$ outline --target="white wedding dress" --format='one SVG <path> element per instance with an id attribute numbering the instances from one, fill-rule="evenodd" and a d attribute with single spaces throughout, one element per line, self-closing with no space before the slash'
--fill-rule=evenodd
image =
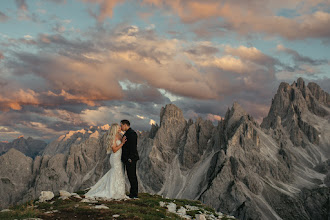
<path id="1" fill-rule="evenodd" d="M 121 159 L 122 151 L 122 147 L 115 153 L 111 153 L 110 157 L 110 161 L 111 169 L 93 186 L 91 188 L 85 195 L 86 198 L 101 199 L 123 199 L 127 198 L 125 191 L 125 185 L 124 168 Z M 121 140 L 117 140 L 116 143 L 117 145 L 121 144 Z"/>

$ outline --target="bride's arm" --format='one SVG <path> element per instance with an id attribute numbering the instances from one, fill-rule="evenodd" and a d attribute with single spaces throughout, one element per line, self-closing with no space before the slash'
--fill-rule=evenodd
<path id="1" fill-rule="evenodd" d="M 122 142 L 121 144 L 117 145 L 116 142 L 116 140 L 113 146 L 112 147 L 113 152 L 115 153 L 124 145 L 126 141 L 126 137 L 125 137 Z"/>

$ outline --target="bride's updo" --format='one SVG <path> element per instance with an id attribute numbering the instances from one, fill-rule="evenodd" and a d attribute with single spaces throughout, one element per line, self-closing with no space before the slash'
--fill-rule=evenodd
<path id="1" fill-rule="evenodd" d="M 110 128 L 107 132 L 106 141 L 107 150 L 107 154 L 108 154 L 112 152 L 112 147 L 115 142 L 115 138 L 119 128 L 119 124 L 115 123 L 113 123 Z"/>

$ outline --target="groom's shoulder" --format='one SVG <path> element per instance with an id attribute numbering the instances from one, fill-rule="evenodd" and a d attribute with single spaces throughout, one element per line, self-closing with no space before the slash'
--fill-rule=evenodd
<path id="1" fill-rule="evenodd" d="M 131 133 L 137 134 L 136 131 L 131 128 Z"/>
<path id="2" fill-rule="evenodd" d="M 127 133 L 132 133 L 136 134 L 135 130 L 134 130 L 131 128 L 130 127 L 127 131 Z"/>

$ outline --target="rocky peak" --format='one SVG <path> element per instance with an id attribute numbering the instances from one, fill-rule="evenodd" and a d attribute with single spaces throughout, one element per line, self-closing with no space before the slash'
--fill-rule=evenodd
<path id="1" fill-rule="evenodd" d="M 330 95 L 328 93 L 321 89 L 321 87 L 317 84 L 313 82 L 310 82 L 307 87 L 308 87 L 312 95 L 321 103 L 328 107 L 330 107 Z"/>
<path id="2" fill-rule="evenodd" d="M 330 114 L 325 107 L 328 102 L 328 94 L 321 89 L 316 83 L 310 83 L 306 87 L 304 80 L 302 78 L 298 78 L 297 82 L 294 82 L 291 86 L 286 83 L 281 83 L 277 92 L 272 102 L 270 110 L 268 114 L 264 119 L 261 125 L 264 128 L 268 129 L 270 128 L 279 130 L 280 126 L 281 125 L 286 128 L 293 144 L 297 146 L 306 146 L 309 142 L 311 143 L 318 144 L 319 140 L 319 132 L 311 123 L 307 118 L 312 114 L 321 117 L 323 117 Z"/>
<path id="3" fill-rule="evenodd" d="M 178 124 L 185 123 L 185 120 L 181 109 L 179 109 L 176 105 L 172 104 L 169 104 L 164 107 L 162 107 L 160 114 L 160 127 L 165 126 L 169 124 L 173 125 Z"/>
<path id="4" fill-rule="evenodd" d="M 155 136 L 159 128 L 158 124 L 152 124 L 151 127 L 149 134 L 149 138 L 153 139 Z"/>
<path id="5" fill-rule="evenodd" d="M 10 158 L 14 158 L 18 159 L 27 158 L 29 157 L 27 157 L 21 152 L 13 148 L 11 148 L 7 153 L 3 155 L 4 159 L 5 157 Z M 31 158 L 28 159 L 31 160 Z"/>
<path id="6" fill-rule="evenodd" d="M 301 90 L 305 88 L 305 83 L 303 79 L 303 77 L 302 79 L 301 77 L 297 79 L 297 82 L 295 82 L 291 85 L 294 86 Z"/>
<path id="7" fill-rule="evenodd" d="M 240 120 L 243 116 L 247 116 L 248 115 L 244 109 L 236 102 L 234 102 L 233 107 L 232 105 L 231 109 L 228 109 L 225 115 L 225 121 L 228 122 L 227 128 L 228 127 L 229 127 L 236 122 Z"/>
<path id="8" fill-rule="evenodd" d="M 270 110 L 268 116 L 264 119 L 262 123 L 262 127 L 266 127 L 268 128 L 273 126 L 276 120 L 276 116 L 280 116 L 282 120 L 289 115 L 290 116 L 295 117 L 295 116 L 299 117 L 307 111 L 319 116 L 323 117 L 329 114 L 324 106 L 330 107 L 330 99 L 329 94 L 323 91 L 320 86 L 315 83 L 310 83 L 306 87 L 303 78 L 298 78 L 297 82 L 294 82 L 291 86 L 287 83 L 281 83 L 275 96 L 272 102 Z"/>
<path id="9" fill-rule="evenodd" d="M 247 115 L 246 111 L 236 102 L 235 101 L 231 109 L 232 115 L 241 116 Z"/>

